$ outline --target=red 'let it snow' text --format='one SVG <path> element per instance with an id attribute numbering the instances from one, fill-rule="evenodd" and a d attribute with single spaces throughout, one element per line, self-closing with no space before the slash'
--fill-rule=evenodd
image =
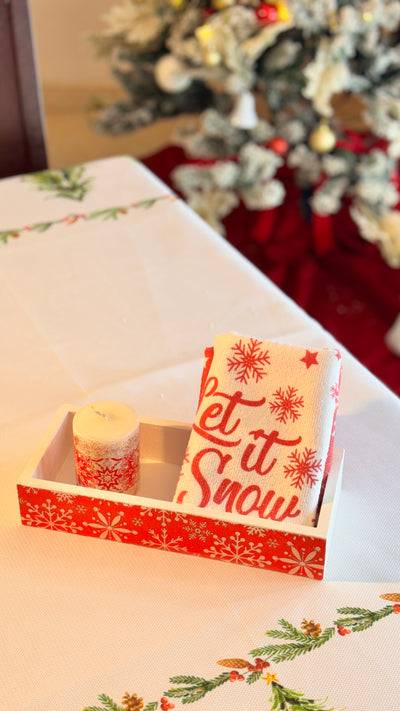
<path id="1" fill-rule="evenodd" d="M 275 491 L 254 483 L 246 485 L 241 482 L 225 477 L 215 487 L 206 474 L 211 471 L 223 476 L 226 468 L 233 459 L 231 452 L 239 448 L 239 454 L 235 461 L 235 467 L 244 472 L 255 472 L 258 476 L 263 477 L 270 473 L 277 461 L 277 449 L 284 447 L 293 447 L 299 444 L 303 438 L 286 439 L 281 437 L 277 429 L 267 432 L 262 429 L 250 431 L 244 445 L 240 448 L 243 439 L 239 436 L 243 410 L 262 407 L 265 403 L 265 397 L 255 400 L 245 399 L 239 390 L 231 395 L 218 390 L 218 379 L 211 376 L 205 385 L 201 407 L 202 411 L 193 429 L 209 444 L 197 452 L 192 461 L 191 472 L 200 489 L 199 507 L 205 507 L 212 503 L 228 512 L 235 512 L 246 515 L 256 512 L 260 518 L 281 521 L 289 517 L 295 518 L 301 513 L 297 506 L 299 499 L 294 494 L 288 501 L 282 496 L 277 496 Z M 182 490 L 178 500 L 182 502 L 187 492 Z M 206 403 L 211 396 L 212 403 Z"/>

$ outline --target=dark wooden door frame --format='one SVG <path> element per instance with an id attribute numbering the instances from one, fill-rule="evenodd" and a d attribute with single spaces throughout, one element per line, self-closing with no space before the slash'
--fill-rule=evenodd
<path id="1" fill-rule="evenodd" d="M 28 0 L 0 0 L 0 177 L 44 169 L 47 163 L 39 89 L 36 68 Z"/>

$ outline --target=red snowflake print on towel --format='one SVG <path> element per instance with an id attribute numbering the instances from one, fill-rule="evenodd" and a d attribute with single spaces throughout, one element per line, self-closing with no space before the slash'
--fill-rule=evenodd
<path id="1" fill-rule="evenodd" d="M 335 385 L 331 386 L 330 390 L 330 394 L 336 404 L 338 404 L 339 398 L 339 383 L 338 381 Z"/>
<path id="2" fill-rule="evenodd" d="M 305 483 L 311 488 L 317 482 L 319 478 L 318 474 L 321 470 L 322 464 L 322 459 L 317 460 L 315 457 L 316 451 L 306 447 L 302 453 L 296 450 L 290 454 L 288 458 L 291 463 L 284 466 L 285 478 L 292 478 L 291 485 L 297 488 L 302 489 Z"/>
<path id="3" fill-rule="evenodd" d="M 269 403 L 271 413 L 275 414 L 276 420 L 286 425 L 288 420 L 296 421 L 301 415 L 300 409 L 304 407 L 304 403 L 303 396 L 299 396 L 297 388 L 290 386 L 288 386 L 285 392 L 283 388 L 279 388 L 273 395 L 274 400 Z"/>
<path id="4" fill-rule="evenodd" d="M 255 379 L 256 383 L 264 377 L 267 373 L 265 369 L 265 365 L 270 365 L 269 350 L 261 350 L 262 342 L 252 338 L 247 343 L 240 340 L 231 349 L 234 355 L 228 359 L 227 363 L 229 372 L 236 372 L 235 380 L 247 384 L 249 379 Z"/>

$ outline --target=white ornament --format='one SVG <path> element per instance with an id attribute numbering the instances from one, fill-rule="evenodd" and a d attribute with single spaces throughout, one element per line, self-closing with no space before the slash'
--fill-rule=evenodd
<path id="1" fill-rule="evenodd" d="M 159 59 L 155 66 L 154 73 L 155 78 L 158 85 L 163 91 L 170 93 L 179 93 L 187 89 L 192 82 L 192 78 L 181 61 L 171 54 L 167 54 Z"/>
<path id="2" fill-rule="evenodd" d="M 237 128 L 245 130 L 249 130 L 255 128 L 259 122 L 255 107 L 255 100 L 253 94 L 247 90 L 236 96 L 236 101 L 235 106 L 230 116 L 230 123 Z"/>

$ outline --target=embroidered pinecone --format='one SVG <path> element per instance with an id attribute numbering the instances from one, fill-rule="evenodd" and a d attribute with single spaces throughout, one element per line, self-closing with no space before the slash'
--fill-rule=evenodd
<path id="1" fill-rule="evenodd" d="M 303 621 L 301 625 L 301 629 L 303 630 L 305 635 L 308 635 L 315 638 L 319 636 L 322 632 L 320 624 L 314 622 L 314 620 L 310 620 L 309 623 L 307 620 L 303 619 Z"/>
<path id="2" fill-rule="evenodd" d="M 125 711 L 141 711 L 144 705 L 143 702 L 143 698 L 141 697 L 137 698 L 137 694 L 130 695 L 127 691 L 124 696 L 122 701 L 122 705 L 124 706 Z"/>
<path id="3" fill-rule="evenodd" d="M 396 602 L 400 602 L 400 593 L 386 593 L 388 594 L 384 594 L 380 595 L 380 598 L 386 600 Z"/>
<path id="4" fill-rule="evenodd" d="M 217 661 L 217 664 L 221 665 L 225 667 L 234 669 L 235 668 L 244 668 L 248 666 L 249 662 L 243 659 L 239 658 L 227 658 L 229 659 L 224 659 Z"/>

